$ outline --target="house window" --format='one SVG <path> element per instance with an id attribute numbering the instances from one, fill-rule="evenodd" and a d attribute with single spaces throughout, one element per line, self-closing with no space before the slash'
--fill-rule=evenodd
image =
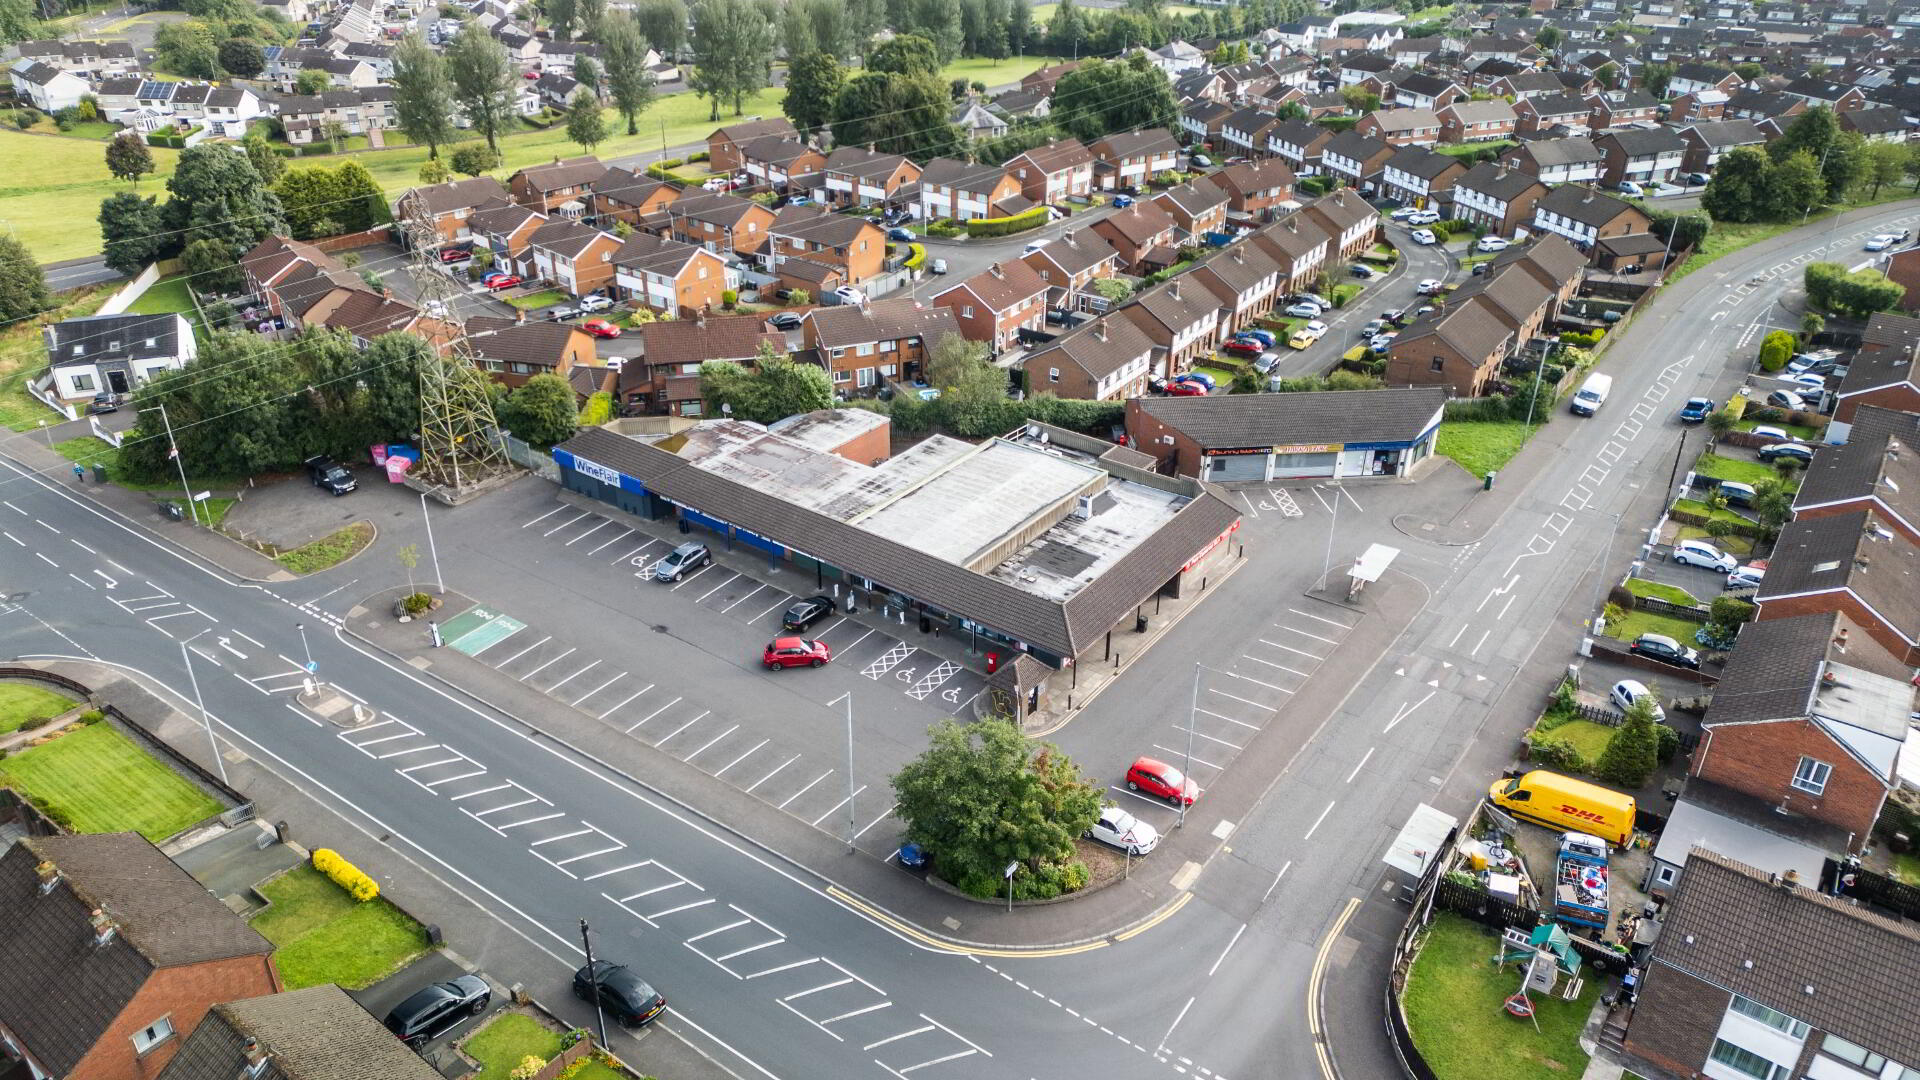
<path id="1" fill-rule="evenodd" d="M 1809 1025 L 1790 1016 L 1755 1001 L 1736 994 L 1732 1000 L 1731 1007 L 1735 1012 L 1768 1025 L 1797 1040 L 1804 1040 L 1809 1032 Z M 1671 867 L 1662 869 L 1671 875 Z"/>
<path id="2" fill-rule="evenodd" d="M 1877 1074 L 1885 1068 L 1887 1059 L 1862 1047 L 1830 1034 L 1824 1037 L 1821 1047 L 1822 1052 Z"/>
<path id="3" fill-rule="evenodd" d="M 1443 372 L 1445 368 L 1445 358 L 1440 356 L 1436 356 L 1432 358 L 1430 371 L 1437 373 Z"/>
<path id="4" fill-rule="evenodd" d="M 132 1035 L 136 1054 L 144 1054 L 173 1036 L 174 1031 L 169 1018 L 163 1017 Z"/>
<path id="5" fill-rule="evenodd" d="M 1056 367 L 1049 368 L 1049 381 L 1056 383 L 1060 381 L 1060 369 Z"/>
<path id="6" fill-rule="evenodd" d="M 1721 1039 L 1716 1039 L 1710 1054 L 1710 1060 L 1728 1067 L 1744 1075 L 1760 1080 L 1775 1080 L 1786 1076 L 1791 1069 L 1776 1065 L 1766 1058 Z"/>
<path id="7" fill-rule="evenodd" d="M 897 374 L 897 365 L 893 364 L 880 365 L 879 371 L 882 377 L 891 378 Z"/>
<path id="8" fill-rule="evenodd" d="M 870 356 L 874 354 L 876 344 L 869 342 L 856 345 L 856 355 L 861 356 Z"/>
<path id="9" fill-rule="evenodd" d="M 833 373 L 833 382 L 846 382 L 850 380 L 851 374 L 843 369 L 836 369 Z"/>
<path id="10" fill-rule="evenodd" d="M 75 391 L 92 391 L 96 389 L 95 378 L 93 374 L 75 374 L 70 377 L 72 385 Z"/>
<path id="11" fill-rule="evenodd" d="M 1802 757 L 1797 765 L 1791 787 L 1815 795 L 1822 795 L 1831 773 L 1831 765 L 1809 757 Z"/>
<path id="12" fill-rule="evenodd" d="M 864 367 L 857 370 L 857 387 L 866 388 L 873 386 L 875 381 L 875 369 L 870 367 Z"/>

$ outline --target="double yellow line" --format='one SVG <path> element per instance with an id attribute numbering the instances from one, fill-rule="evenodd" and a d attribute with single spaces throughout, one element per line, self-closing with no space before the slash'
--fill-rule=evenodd
<path id="1" fill-rule="evenodd" d="M 997 948 L 967 945 L 944 940 L 907 923 L 835 886 L 829 886 L 826 894 L 872 921 L 930 948 L 958 955 L 1003 958 L 1046 958 L 1073 955 L 1093 951 L 1144 933 L 1170 918 L 1194 897 L 1190 891 L 1183 891 L 1175 900 L 1140 923 L 1110 937 L 1061 946 L 1029 948 Z"/>
<path id="2" fill-rule="evenodd" d="M 1322 1075 L 1327 1080 L 1337 1080 L 1338 1074 L 1333 1063 L 1323 1022 L 1321 1001 L 1325 972 L 1332 947 L 1340 937 L 1345 926 L 1362 903 L 1361 897 L 1352 897 L 1319 946 L 1311 972 L 1307 993 L 1307 1016 L 1309 1028 Z"/>

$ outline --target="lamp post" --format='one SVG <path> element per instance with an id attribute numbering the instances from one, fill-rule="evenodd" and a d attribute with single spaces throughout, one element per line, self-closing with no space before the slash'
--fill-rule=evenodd
<path id="1" fill-rule="evenodd" d="M 1334 498 L 1325 556 L 1323 563 L 1322 588 L 1327 587 L 1330 571 L 1332 551 L 1337 530 L 1338 512 L 1342 493 L 1338 482 L 1324 483 L 1320 487 L 1333 489 Z"/>
<path id="2" fill-rule="evenodd" d="M 314 673 L 317 666 L 313 658 L 303 622 L 298 622 L 296 627 L 301 639 L 306 660 L 306 669 L 309 674 Z"/>
<path id="3" fill-rule="evenodd" d="M 227 782 L 227 775 L 224 765 L 224 760 L 219 753 L 217 743 L 197 680 L 197 674 L 191 662 L 190 643 L 209 631 L 204 629 L 191 638 L 183 640 L 180 645 L 183 661 L 189 675 L 190 682 L 220 777 L 223 784 Z"/>
<path id="4" fill-rule="evenodd" d="M 428 511 L 427 500 L 427 493 L 421 492 L 420 497 L 423 518 L 429 543 L 430 555 L 433 563 L 437 588 L 440 595 L 445 596 L 444 582 L 437 556 L 437 550 L 431 525 L 431 517 Z"/>
<path id="5" fill-rule="evenodd" d="M 1179 817 L 1176 827 L 1183 827 L 1187 813 L 1188 803 L 1184 789 L 1186 784 L 1191 782 L 1191 769 L 1194 729 L 1197 718 L 1197 707 L 1198 695 L 1202 673 L 1205 669 L 1204 665 L 1196 663 L 1190 702 L 1190 709 L 1181 791 L 1178 798 Z"/>
<path id="6" fill-rule="evenodd" d="M 586 972 L 595 992 L 593 994 L 601 1049 L 608 1048 L 604 1011 L 600 1001 L 598 972 L 594 969 L 594 963 L 589 926 L 584 917 L 578 921 L 586 959 Z"/>
<path id="7" fill-rule="evenodd" d="M 169 441 L 169 456 L 176 465 L 189 511 L 196 525 L 200 524 L 198 506 L 193 497 L 184 469 L 184 463 L 180 457 L 173 430 L 164 403 L 140 411 L 157 411 L 161 414 L 165 431 Z"/>
<path id="8" fill-rule="evenodd" d="M 849 792 L 848 799 L 849 832 L 847 841 L 849 854 L 854 853 L 856 836 L 854 801 L 856 790 L 854 784 L 854 732 L 851 696 L 849 691 L 844 700 L 847 735 L 847 767 Z"/>

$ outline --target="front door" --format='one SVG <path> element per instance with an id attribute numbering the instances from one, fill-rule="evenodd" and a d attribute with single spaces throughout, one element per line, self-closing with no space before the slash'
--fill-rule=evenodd
<path id="1" fill-rule="evenodd" d="M 109 369 L 106 374 L 110 390 L 116 394 L 125 394 L 129 392 L 129 384 L 127 373 L 122 370 L 115 370 Z"/>

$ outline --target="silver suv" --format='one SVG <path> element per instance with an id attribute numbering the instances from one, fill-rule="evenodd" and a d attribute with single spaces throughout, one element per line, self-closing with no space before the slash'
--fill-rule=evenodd
<path id="1" fill-rule="evenodd" d="M 704 543 L 695 541 L 681 544 L 656 564 L 653 571 L 655 579 L 659 581 L 679 581 L 690 571 L 706 565 L 711 559 L 711 552 Z"/>

